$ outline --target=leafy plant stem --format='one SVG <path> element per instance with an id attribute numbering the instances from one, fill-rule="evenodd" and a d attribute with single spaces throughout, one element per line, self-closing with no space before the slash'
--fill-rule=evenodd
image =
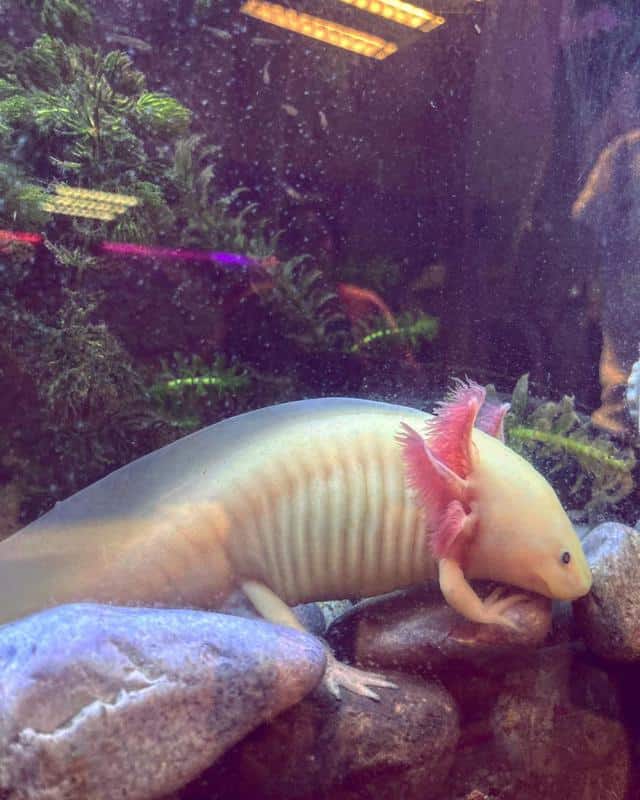
<path id="1" fill-rule="evenodd" d="M 587 459 L 597 461 L 610 468 L 626 472 L 630 466 L 623 460 L 611 455 L 592 445 L 555 433 L 533 429 L 522 426 L 516 426 L 509 429 L 510 437 L 522 441 L 532 441 L 542 443 L 561 450 L 577 458 Z"/>

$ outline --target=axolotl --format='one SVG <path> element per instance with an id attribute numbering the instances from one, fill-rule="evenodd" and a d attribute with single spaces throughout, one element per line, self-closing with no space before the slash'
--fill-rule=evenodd
<path id="1" fill-rule="evenodd" d="M 477 384 L 460 382 L 433 414 L 397 405 L 351 398 L 323 398 L 283 403 L 226 419 L 132 462 L 66 500 L 0 544 L 0 624 L 54 605 L 77 601 L 215 609 L 239 589 L 267 621 L 302 628 L 289 606 L 308 601 L 374 595 L 437 578 L 445 600 L 467 619 L 486 624 L 515 625 L 506 611 L 523 596 L 494 593 L 482 601 L 468 581 L 485 578 L 560 599 L 575 599 L 589 592 L 592 577 L 579 541 L 553 489 L 540 473 L 503 443 L 503 418 L 509 406 L 485 404 L 485 390 Z M 337 695 L 340 687 L 375 698 L 373 687 L 394 685 L 379 676 L 339 663 L 329 652 L 324 682 Z"/>

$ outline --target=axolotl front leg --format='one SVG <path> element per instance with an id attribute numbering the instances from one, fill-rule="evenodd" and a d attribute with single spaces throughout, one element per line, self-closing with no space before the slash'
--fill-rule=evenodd
<path id="1" fill-rule="evenodd" d="M 522 593 L 504 595 L 505 587 L 499 587 L 493 591 L 483 600 L 477 594 L 467 580 L 461 563 L 472 539 L 475 535 L 478 522 L 478 511 L 474 508 L 467 512 L 459 500 L 453 500 L 448 505 L 440 522 L 440 534 L 445 536 L 449 544 L 448 555 L 440 557 L 438 561 L 438 575 L 440 588 L 445 599 L 450 606 L 468 620 L 479 623 L 500 625 L 518 630 L 517 624 L 504 613 L 527 597 Z"/>
<path id="2" fill-rule="evenodd" d="M 504 597 L 505 587 L 501 586 L 494 590 L 483 600 L 478 596 L 467 580 L 460 564 L 452 558 L 443 558 L 438 562 L 439 576 L 439 585 L 445 599 L 449 605 L 468 620 L 479 623 L 500 625 L 518 630 L 518 625 L 506 616 L 505 612 L 526 598 L 523 593 L 510 594 Z"/>
<path id="3" fill-rule="evenodd" d="M 326 666 L 322 684 L 339 700 L 341 688 L 374 700 L 380 700 L 379 695 L 370 687 L 383 688 L 397 688 L 397 686 L 380 675 L 352 667 L 337 660 L 327 644 Z M 241 589 L 261 616 L 270 622 L 305 631 L 304 627 L 296 617 L 291 608 L 268 587 L 262 583 L 252 580 L 241 583 Z"/>

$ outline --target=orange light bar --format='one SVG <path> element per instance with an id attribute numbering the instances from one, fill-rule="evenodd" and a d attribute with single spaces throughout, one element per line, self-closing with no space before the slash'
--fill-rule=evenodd
<path id="1" fill-rule="evenodd" d="M 240 10 L 247 15 L 340 48 L 365 56 L 381 60 L 396 52 L 398 48 L 396 44 L 364 32 L 318 17 L 304 13 L 264 0 L 246 0 Z"/>
<path id="2" fill-rule="evenodd" d="M 445 23 L 445 18 L 402 0 L 339 0 L 341 2 L 413 29 L 428 32 Z"/>

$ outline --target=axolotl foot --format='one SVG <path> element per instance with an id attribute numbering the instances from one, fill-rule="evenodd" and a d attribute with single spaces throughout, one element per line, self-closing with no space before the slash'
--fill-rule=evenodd
<path id="1" fill-rule="evenodd" d="M 528 595 L 521 593 L 505 594 L 510 590 L 505 586 L 499 586 L 490 593 L 483 601 L 483 607 L 485 611 L 485 617 L 482 621 L 488 624 L 494 624 L 509 628 L 520 632 L 520 628 L 516 622 L 505 614 L 506 611 L 521 602 L 528 600 Z"/>
<path id="2" fill-rule="evenodd" d="M 332 653 L 327 652 L 327 664 L 322 683 L 335 698 L 340 699 L 341 695 L 341 688 L 376 701 L 380 700 L 379 695 L 370 687 L 397 689 L 398 686 L 381 675 L 356 668 L 338 661 Z"/>

